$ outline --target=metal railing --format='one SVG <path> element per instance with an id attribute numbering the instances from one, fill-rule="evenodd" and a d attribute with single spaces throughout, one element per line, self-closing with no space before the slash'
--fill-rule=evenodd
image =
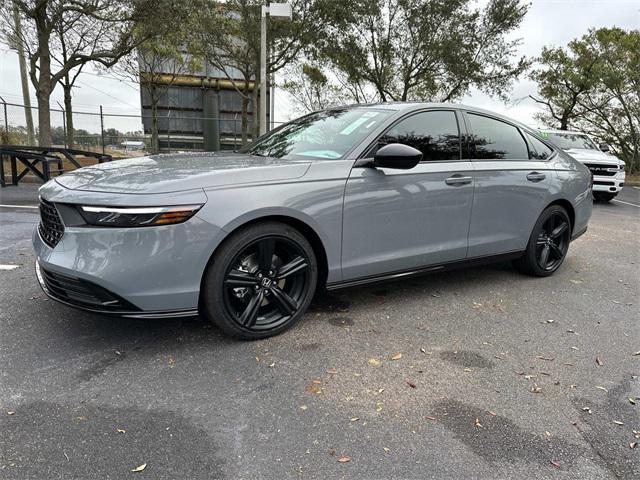
<path id="1" fill-rule="evenodd" d="M 98 151 L 104 154 L 116 152 L 116 157 L 134 156 L 139 152 L 147 152 L 151 150 L 152 136 L 149 132 L 152 115 L 107 112 L 103 106 L 95 106 L 95 111 L 78 110 L 73 112 L 74 148 Z M 163 107 L 157 116 L 158 128 L 158 138 L 161 152 L 189 151 L 204 151 L 205 126 L 217 121 L 217 129 L 221 149 L 235 150 L 243 145 L 242 130 L 242 115 L 238 112 L 221 112 L 219 117 L 209 117 L 201 115 L 179 115 L 168 107 Z M 25 105 L 6 101 L 0 96 L 3 112 L 3 127 L 1 131 L 0 143 L 9 144 L 27 144 L 26 121 L 24 117 Z M 51 107 L 52 145 L 67 148 L 67 130 L 66 113 L 64 109 Z M 251 112 L 247 120 L 246 141 L 252 141 L 253 121 Z M 284 122 L 270 122 L 271 129 Z M 38 108 L 31 105 L 32 110 L 37 112 Z"/>

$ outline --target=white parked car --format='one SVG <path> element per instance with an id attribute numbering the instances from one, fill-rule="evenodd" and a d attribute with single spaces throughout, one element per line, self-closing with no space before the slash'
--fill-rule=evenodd
<path id="1" fill-rule="evenodd" d="M 609 153 L 610 147 L 606 144 L 597 145 L 587 134 L 578 131 L 556 130 L 539 130 L 541 136 L 561 148 L 574 158 L 589 168 L 593 175 L 593 191 L 594 199 L 598 201 L 609 202 L 621 191 L 625 180 L 625 162 Z"/>

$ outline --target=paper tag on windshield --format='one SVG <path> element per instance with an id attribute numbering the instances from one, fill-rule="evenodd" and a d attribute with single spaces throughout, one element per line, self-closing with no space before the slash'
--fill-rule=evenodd
<path id="1" fill-rule="evenodd" d="M 354 131 L 360 126 L 374 117 L 379 114 L 377 112 L 365 112 L 361 117 L 356 120 L 339 132 L 342 135 L 350 135 Z M 374 123 L 370 123 L 367 127 L 368 129 Z"/>

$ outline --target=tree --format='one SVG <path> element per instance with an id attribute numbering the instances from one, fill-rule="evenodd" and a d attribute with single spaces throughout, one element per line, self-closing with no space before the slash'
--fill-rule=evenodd
<path id="1" fill-rule="evenodd" d="M 539 102 L 546 107 L 539 116 L 540 120 L 564 129 L 573 128 L 590 133 L 602 141 L 611 144 L 615 153 L 622 157 L 631 172 L 640 170 L 640 30 L 625 31 L 619 28 L 592 29 L 582 37 L 569 43 L 566 49 L 554 49 L 553 55 L 543 53 L 539 60 L 539 65 L 532 76 L 539 80 L 538 89 Z"/>
<path id="2" fill-rule="evenodd" d="M 545 113 L 537 117 L 546 124 L 556 124 L 559 129 L 566 130 L 571 122 L 581 115 L 580 100 L 592 89 L 596 81 L 594 74 L 594 69 L 598 58 L 584 48 L 584 44 L 574 41 L 569 44 L 568 52 L 562 48 L 543 48 L 542 53 L 536 60 L 539 67 L 533 70 L 528 76 L 538 84 L 538 95 L 529 95 L 536 102 L 545 107 Z"/>
<path id="3" fill-rule="evenodd" d="M 302 113 L 310 112 L 327 108 L 331 106 L 347 103 L 349 98 L 349 94 L 344 92 L 342 88 L 333 82 L 323 73 L 321 69 L 309 64 L 304 63 L 295 66 L 289 70 L 286 81 L 282 84 L 282 88 L 286 90 L 292 97 L 295 104 Z"/>
<path id="4" fill-rule="evenodd" d="M 244 144 L 248 136 L 248 111 L 251 104 L 253 117 L 253 137 L 257 136 L 259 107 L 258 101 L 260 76 L 260 30 L 261 8 L 266 2 L 259 0 L 230 0 L 224 3 L 212 1 L 201 17 L 201 45 L 203 49 L 203 58 L 223 72 L 243 99 L 242 106 L 242 138 Z M 317 37 L 326 18 L 325 0 L 292 0 L 293 19 L 286 22 L 268 21 L 268 44 L 267 74 L 269 78 L 299 58 L 302 50 L 317 41 Z"/>
<path id="5" fill-rule="evenodd" d="M 487 93 L 504 98 L 514 79 L 529 65 L 523 57 L 515 61 L 515 52 L 520 40 L 508 40 L 507 36 L 519 26 L 529 7 L 518 0 L 490 0 L 483 9 L 473 8 L 470 0 L 358 0 L 351 2 L 327 0 L 322 5 L 329 18 L 315 50 L 315 56 L 328 64 L 349 83 L 359 85 L 361 90 L 372 87 L 381 101 L 398 101 L 415 100 L 449 101 L 463 96 L 473 86 Z"/>
<path id="6" fill-rule="evenodd" d="M 36 91 L 38 107 L 39 145 L 51 145 L 50 109 L 49 105 L 51 93 L 57 84 L 65 79 L 74 69 L 90 62 L 96 62 L 107 68 L 111 67 L 143 41 L 159 34 L 170 28 L 174 20 L 182 10 L 183 1 L 175 0 L 14 0 L 22 20 L 22 29 L 16 32 L 15 23 L 11 22 L 10 2 L 0 2 L 0 28 L 21 44 L 29 59 L 29 77 Z M 53 57 L 58 36 L 69 32 L 78 37 L 83 48 L 74 49 L 56 65 Z"/>
<path id="7" fill-rule="evenodd" d="M 27 133 L 26 142 L 29 145 L 34 145 L 35 141 L 34 128 L 31 106 L 31 101 L 29 89 L 29 83 L 25 58 L 23 45 L 20 41 L 16 41 L 12 39 L 12 43 L 18 55 L 20 76 L 23 99 Z M 22 31 L 20 13 L 14 2 L 13 7 L 13 15 L 15 31 Z"/>

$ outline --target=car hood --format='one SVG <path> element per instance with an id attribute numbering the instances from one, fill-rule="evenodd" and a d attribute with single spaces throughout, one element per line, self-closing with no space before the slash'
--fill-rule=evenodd
<path id="1" fill-rule="evenodd" d="M 612 155 L 598 150 L 588 149 L 580 149 L 574 148 L 565 150 L 568 154 L 578 161 L 596 164 L 614 164 L 619 165 L 624 163 L 623 161 Z"/>
<path id="2" fill-rule="evenodd" d="M 308 169 L 311 162 L 307 161 L 284 160 L 240 154 L 190 153 L 156 155 L 109 162 L 79 169 L 56 178 L 57 182 L 65 188 L 77 190 L 117 193 L 166 193 L 196 189 L 248 183 L 283 181 L 302 177 Z"/>

